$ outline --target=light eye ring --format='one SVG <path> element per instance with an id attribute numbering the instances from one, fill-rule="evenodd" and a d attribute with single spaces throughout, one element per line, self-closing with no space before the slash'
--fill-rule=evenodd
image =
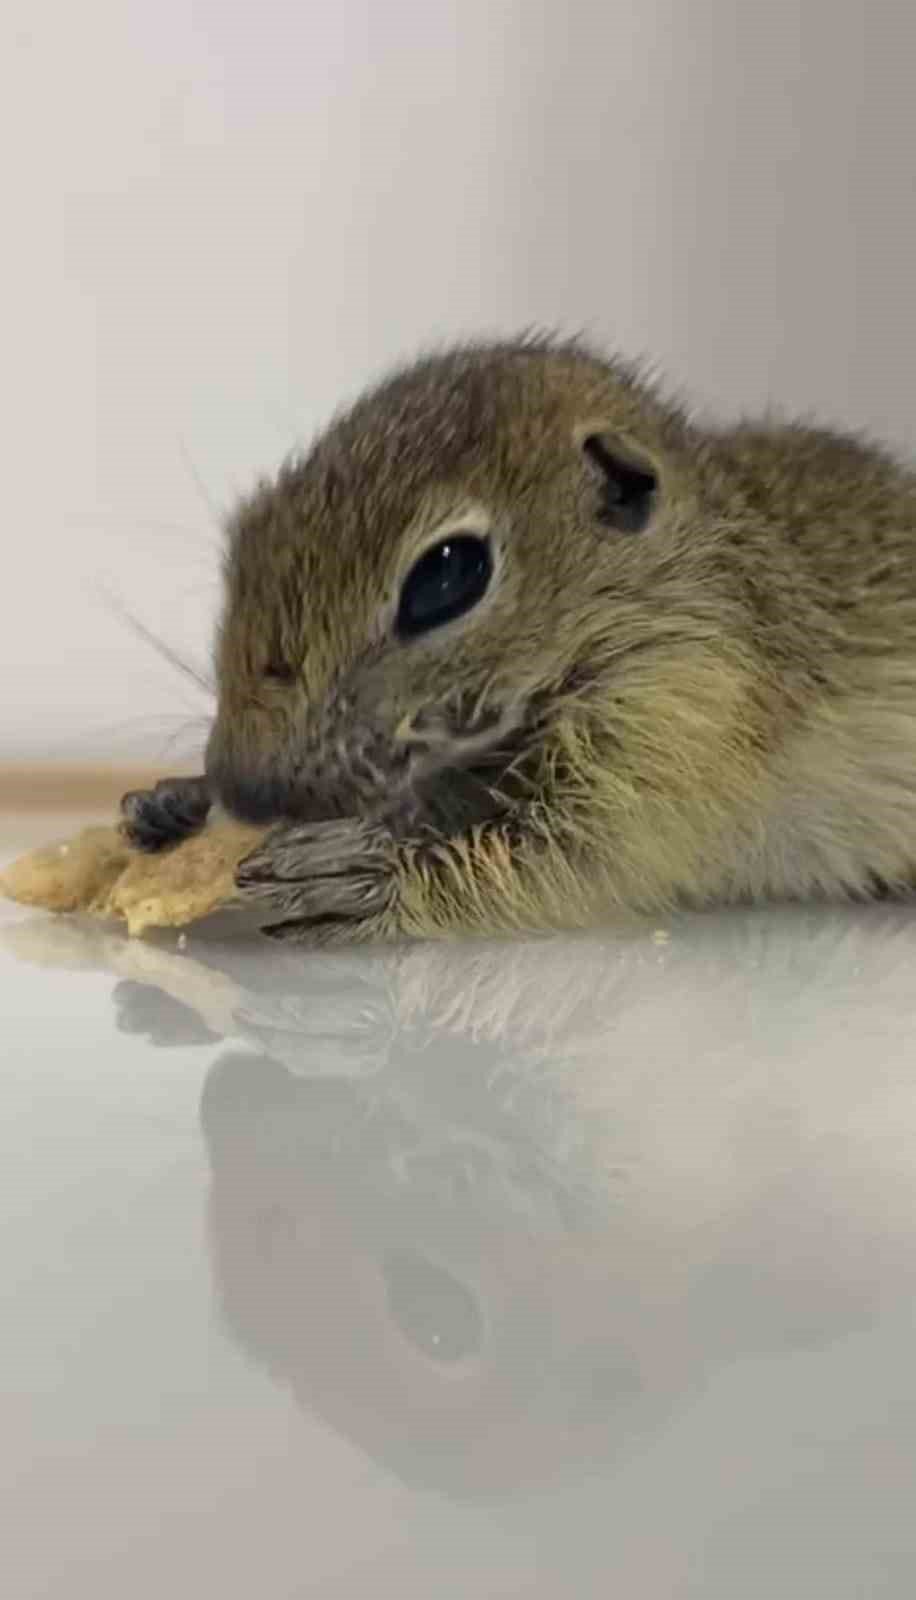
<path id="1" fill-rule="evenodd" d="M 395 634 L 402 640 L 413 639 L 466 615 L 482 600 L 491 583 L 495 568 L 492 543 L 488 535 L 469 528 L 458 527 L 431 545 L 417 558 L 403 580 L 398 600 L 394 626 Z"/>

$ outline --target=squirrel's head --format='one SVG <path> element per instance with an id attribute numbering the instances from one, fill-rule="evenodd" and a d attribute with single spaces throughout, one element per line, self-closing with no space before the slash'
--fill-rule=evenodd
<path id="1" fill-rule="evenodd" d="M 705 545 L 697 537 L 690 428 L 627 368 L 603 362 L 574 345 L 527 341 L 462 349 L 421 361 L 384 382 L 336 421 L 305 456 L 292 462 L 241 506 L 229 529 L 225 608 L 217 644 L 218 712 L 207 755 L 212 787 L 229 810 L 251 820 L 399 812 L 445 824 L 480 819 L 500 803 L 551 719 L 588 704 L 626 659 L 665 643 L 692 612 Z"/>

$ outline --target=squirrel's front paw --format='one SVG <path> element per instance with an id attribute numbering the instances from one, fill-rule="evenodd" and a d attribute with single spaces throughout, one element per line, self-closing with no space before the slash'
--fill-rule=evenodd
<path id="1" fill-rule="evenodd" d="M 128 792 L 121 800 L 121 833 L 134 848 L 150 853 L 175 845 L 202 828 L 210 811 L 211 801 L 207 779 L 202 777 L 170 778 L 158 781 L 152 789 Z"/>
<path id="2" fill-rule="evenodd" d="M 308 940 L 350 940 L 380 936 L 392 921 L 397 892 L 396 847 L 387 829 L 355 819 L 337 819 L 310 823 L 283 825 L 273 830 L 258 848 L 242 860 L 236 872 L 236 884 L 244 903 L 265 917 L 264 932 L 272 937 Z"/>

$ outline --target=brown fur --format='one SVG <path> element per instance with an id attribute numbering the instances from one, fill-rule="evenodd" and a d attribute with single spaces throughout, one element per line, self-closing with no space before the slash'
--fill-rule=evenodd
<path id="1" fill-rule="evenodd" d="M 858 896 L 911 885 L 916 854 L 916 476 L 872 444 L 795 424 L 703 428 L 628 368 L 569 344 L 539 340 L 456 350 L 412 365 L 367 395 L 239 509 L 228 534 L 226 605 L 218 648 L 219 707 L 208 754 L 213 795 L 243 814 L 252 793 L 279 825 L 240 872 L 239 886 L 285 934 L 329 940 L 588 925 L 616 912 L 769 897 Z M 487 526 L 497 554 L 495 577 L 482 602 L 465 616 L 413 641 L 395 640 L 391 628 L 402 578 L 439 529 Z M 599 477 L 580 445 L 595 432 L 658 476 L 654 512 L 641 533 L 602 525 Z"/>

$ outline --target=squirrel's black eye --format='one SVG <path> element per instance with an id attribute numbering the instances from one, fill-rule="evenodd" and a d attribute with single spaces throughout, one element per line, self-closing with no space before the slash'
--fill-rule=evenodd
<path id="1" fill-rule="evenodd" d="M 411 637 L 455 619 L 469 611 L 481 599 L 489 584 L 493 568 L 489 540 L 473 535 L 456 533 L 425 552 L 407 575 L 402 588 L 396 622 L 396 631 L 402 637 Z"/>

